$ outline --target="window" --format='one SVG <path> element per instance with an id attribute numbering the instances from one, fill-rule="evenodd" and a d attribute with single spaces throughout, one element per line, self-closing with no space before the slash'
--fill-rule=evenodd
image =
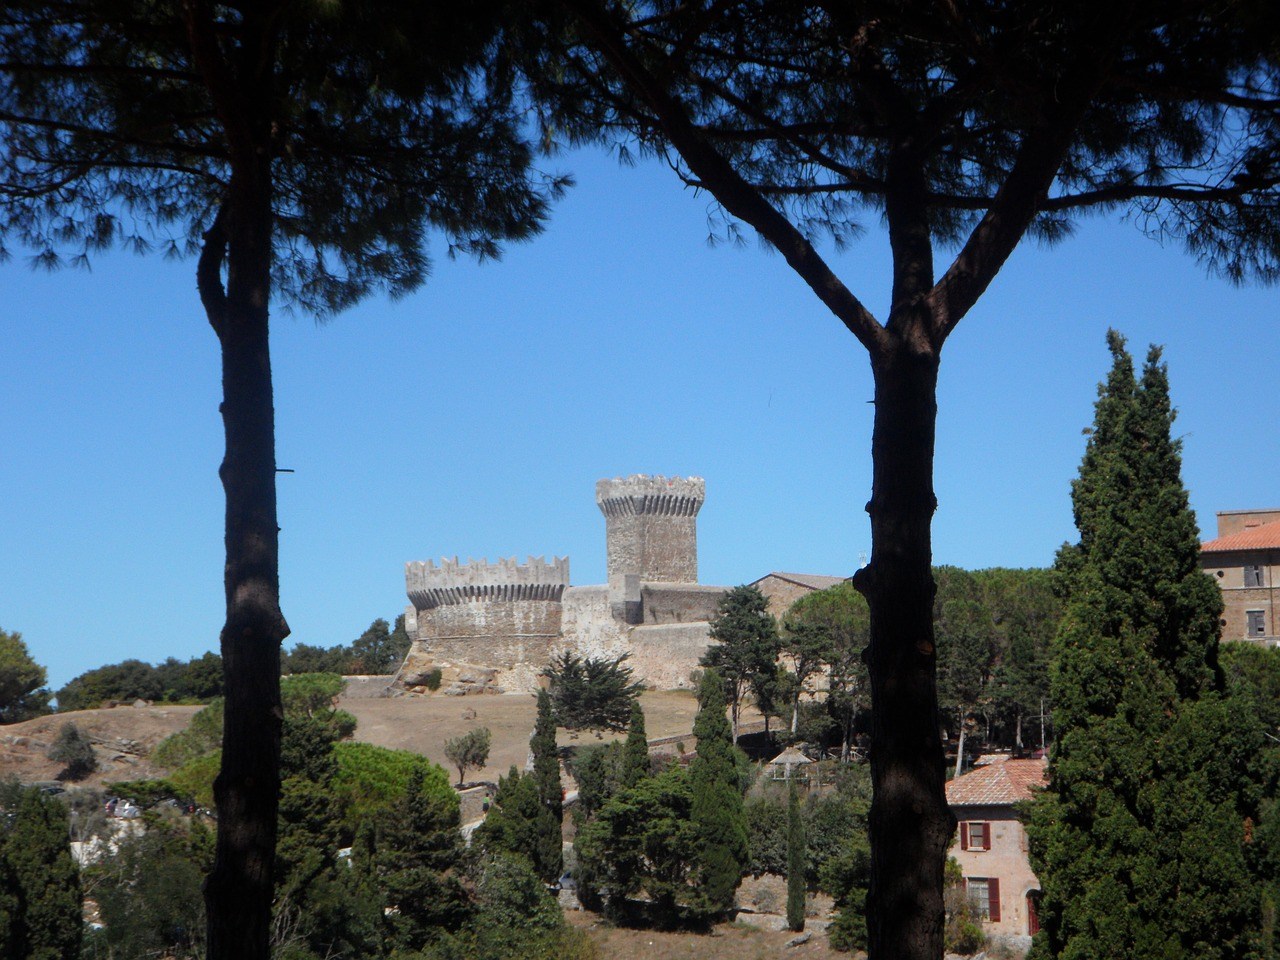
<path id="1" fill-rule="evenodd" d="M 990 822 L 969 821 L 960 824 L 962 850 L 990 850 Z"/>
<path id="2" fill-rule="evenodd" d="M 999 880 L 995 878 L 965 878 L 966 892 L 975 916 L 982 920 L 997 922 L 1001 919 L 1000 909 Z"/>
<path id="3" fill-rule="evenodd" d="M 1264 586 L 1264 578 L 1263 567 L 1260 565 L 1247 565 L 1243 567 L 1244 578 L 1243 582 L 1245 587 L 1260 587 Z"/>
<path id="4" fill-rule="evenodd" d="M 1250 637 L 1266 637 L 1265 611 L 1261 610 L 1246 610 L 1247 626 L 1247 635 Z"/>

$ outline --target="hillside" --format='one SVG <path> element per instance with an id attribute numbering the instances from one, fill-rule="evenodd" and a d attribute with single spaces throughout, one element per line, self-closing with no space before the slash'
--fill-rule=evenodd
<path id="1" fill-rule="evenodd" d="M 358 718 L 355 740 L 419 753 L 448 768 L 443 748 L 446 741 L 477 727 L 489 727 L 493 738 L 489 764 L 480 771 L 468 771 L 468 779 L 495 781 L 513 765 L 524 767 L 535 716 L 534 697 L 523 694 L 460 697 L 437 696 L 384 698 L 344 697 L 339 704 Z M 70 712 L 0 727 L 0 776 L 13 775 L 26 782 L 53 780 L 61 766 L 44 756 L 63 722 L 73 722 L 93 741 L 100 769 L 84 782 L 95 787 L 103 782 L 163 776 L 166 771 L 150 763 L 147 756 L 162 739 L 185 728 L 200 707 L 167 705 L 136 706 L 126 705 L 103 709 Z M 641 696 L 649 735 L 653 739 L 687 734 L 691 729 L 697 703 L 688 691 L 654 692 Z M 561 744 L 598 742 L 592 733 L 576 739 L 561 731 Z"/>

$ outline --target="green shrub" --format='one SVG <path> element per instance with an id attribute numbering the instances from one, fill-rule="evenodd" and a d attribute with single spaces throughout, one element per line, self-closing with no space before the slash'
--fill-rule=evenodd
<path id="1" fill-rule="evenodd" d="M 441 669 L 437 667 L 428 672 L 423 681 L 423 685 L 430 691 L 437 691 L 441 685 L 442 679 L 442 673 Z"/>
<path id="2" fill-rule="evenodd" d="M 188 762 L 220 748 L 223 732 L 224 702 L 220 697 L 195 714 L 187 728 L 166 738 L 156 747 L 151 756 L 154 762 L 168 769 L 176 769 Z"/>
<path id="3" fill-rule="evenodd" d="M 66 722 L 61 726 L 54 742 L 47 753 L 47 758 L 64 764 L 64 768 L 58 775 L 59 780 L 77 781 L 85 778 L 97 768 L 97 759 L 90 741 L 73 722 Z"/>
<path id="4" fill-rule="evenodd" d="M 392 808 L 405 798 L 410 778 L 420 773 L 423 778 L 423 789 L 449 799 L 454 806 L 458 805 L 457 795 L 450 786 L 448 776 L 443 769 L 424 757 L 407 751 L 388 749 L 365 743 L 346 741 L 333 745 L 338 770 L 332 784 L 333 794 L 343 809 L 346 828 L 354 835 L 355 826 L 364 821 L 373 819 L 380 811 Z"/>
<path id="5" fill-rule="evenodd" d="M 191 797 L 199 806 L 210 808 L 214 806 L 213 782 L 220 769 L 221 750 L 190 760 L 177 770 L 169 777 L 169 781 L 182 797 Z"/>

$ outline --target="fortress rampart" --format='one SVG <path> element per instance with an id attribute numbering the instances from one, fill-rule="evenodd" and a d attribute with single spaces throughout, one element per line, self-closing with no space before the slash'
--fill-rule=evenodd
<path id="1" fill-rule="evenodd" d="M 451 693 L 534 689 L 539 673 L 555 653 L 568 649 L 580 656 L 617 656 L 630 653 L 637 678 L 662 687 L 686 686 L 708 642 L 708 621 L 714 616 L 723 588 L 698 585 L 696 521 L 705 497 L 705 482 L 699 478 L 636 475 L 598 481 L 595 501 L 606 519 L 607 585 L 569 587 L 569 558 L 460 562 L 456 559 L 406 563 L 406 626 L 414 641 L 402 673 L 414 678 L 433 666 L 441 666 Z"/>
<path id="2" fill-rule="evenodd" d="M 483 664 L 506 669 L 528 662 L 546 662 L 551 645 L 561 633 L 561 597 L 569 581 L 569 558 L 530 558 L 522 565 L 514 557 L 491 564 L 485 560 L 459 563 L 457 559 L 443 560 L 438 568 L 432 561 L 406 563 L 406 591 L 414 609 L 417 641 L 434 660 Z"/>
<path id="3" fill-rule="evenodd" d="M 502 558 L 492 565 L 485 560 L 460 563 L 456 557 L 442 560 L 439 568 L 431 561 L 406 563 L 406 586 L 408 596 L 418 610 L 482 599 L 496 601 L 539 600 L 559 600 L 564 589 L 569 584 L 569 562 L 567 557 L 554 558 L 549 563 L 543 558 L 529 557 L 523 565 L 514 558 Z"/>

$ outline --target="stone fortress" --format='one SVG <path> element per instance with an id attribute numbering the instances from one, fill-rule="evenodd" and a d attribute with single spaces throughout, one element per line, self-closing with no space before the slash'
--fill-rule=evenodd
<path id="1" fill-rule="evenodd" d="M 581 657 L 628 656 L 637 678 L 653 688 L 687 688 L 709 641 L 708 629 L 725 588 L 698 584 L 696 518 L 706 497 L 703 479 L 638 475 L 598 481 L 595 500 L 606 519 L 607 584 L 571 587 L 568 558 L 485 561 L 410 562 L 406 566 L 406 628 L 413 642 L 395 685 L 418 690 L 427 672 L 440 668 L 446 693 L 531 691 L 537 688 L 539 674 L 552 658 L 568 650 Z"/>

